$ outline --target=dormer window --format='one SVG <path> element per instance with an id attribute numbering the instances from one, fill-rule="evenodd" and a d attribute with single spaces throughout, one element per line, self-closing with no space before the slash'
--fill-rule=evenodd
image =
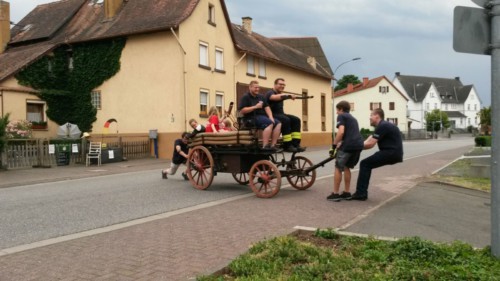
<path id="1" fill-rule="evenodd" d="M 215 6 L 213 4 L 209 4 L 208 11 L 208 23 L 214 26 L 216 26 L 215 19 Z"/>

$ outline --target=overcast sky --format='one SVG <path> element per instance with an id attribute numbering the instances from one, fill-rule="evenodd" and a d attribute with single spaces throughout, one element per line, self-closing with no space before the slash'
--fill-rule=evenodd
<path id="1" fill-rule="evenodd" d="M 241 17 L 248 16 L 253 17 L 253 31 L 268 37 L 282 37 L 313 36 L 318 37 L 333 70 L 342 63 L 356 57 L 361 57 L 361 60 L 350 62 L 339 68 L 336 74 L 337 79 L 347 74 L 372 78 L 385 75 L 392 81 L 396 72 L 406 75 L 412 75 L 448 78 L 459 77 L 464 85 L 474 84 L 485 106 L 489 106 L 491 98 L 490 56 L 457 53 L 453 49 L 453 10 L 455 6 L 466 6 L 477 7 L 471 0 L 420 0 L 416 1 L 404 0 L 400 1 L 388 0 L 273 0 L 225 0 L 232 23 L 241 23 Z M 37 5 L 55 1 L 49 0 L 11 0 L 11 21 L 18 22 Z"/>

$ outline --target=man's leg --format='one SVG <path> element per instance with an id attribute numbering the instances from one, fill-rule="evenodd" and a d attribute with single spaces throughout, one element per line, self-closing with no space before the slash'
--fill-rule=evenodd
<path id="1" fill-rule="evenodd" d="M 275 114 L 277 115 L 273 115 L 274 119 L 278 119 L 281 123 L 281 131 L 283 143 L 283 148 L 286 150 L 290 147 L 292 139 L 290 123 L 290 119 L 285 115 L 281 114 Z"/>
<path id="2" fill-rule="evenodd" d="M 279 123 L 274 127 L 272 135 L 272 141 L 271 145 L 274 147 L 276 146 L 277 142 L 278 139 L 281 133 L 281 129 L 282 127 L 281 123 Z"/>
<path id="3" fill-rule="evenodd" d="M 364 197 L 368 197 L 368 188 L 372 170 L 373 169 L 386 165 L 385 157 L 379 151 L 371 156 L 361 161 L 360 166 L 360 170 L 358 176 L 357 184 L 356 189 L 356 196 Z"/>
<path id="4" fill-rule="evenodd" d="M 263 131 L 262 136 L 263 147 L 265 148 L 268 145 L 270 137 L 271 137 L 271 133 L 273 132 L 273 124 L 268 125 Z"/>
<path id="5" fill-rule="evenodd" d="M 351 176 L 351 172 L 350 168 L 346 167 L 344 170 L 344 192 L 346 193 L 350 193 L 350 188 Z"/>
<path id="6" fill-rule="evenodd" d="M 290 119 L 290 126 L 292 141 L 292 145 L 293 145 L 298 148 L 300 148 L 301 136 L 301 119 L 296 116 L 288 114 L 289 115 L 285 115 Z"/>
<path id="7" fill-rule="evenodd" d="M 334 186 L 333 193 L 338 194 L 340 193 L 340 186 L 342 179 L 342 172 L 339 168 L 335 167 L 334 182 Z"/>

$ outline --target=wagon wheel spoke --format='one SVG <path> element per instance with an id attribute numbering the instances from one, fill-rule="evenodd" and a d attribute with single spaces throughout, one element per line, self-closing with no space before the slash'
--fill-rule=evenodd
<path id="1" fill-rule="evenodd" d="M 308 189 L 310 187 L 314 184 L 316 176 L 316 172 L 317 171 L 313 170 L 304 175 L 304 174 L 301 175 L 297 174 L 293 174 L 292 170 L 298 170 L 298 172 L 302 172 L 313 165 L 310 160 L 302 156 L 296 156 L 294 163 L 287 165 L 287 169 L 291 174 L 287 175 L 287 179 L 291 186 L 297 189 L 302 190 Z"/>
<path id="2" fill-rule="evenodd" d="M 254 192 L 258 197 L 265 198 L 270 198 L 278 193 L 281 185 L 281 174 L 276 165 L 268 160 L 260 160 L 255 163 L 250 170 L 249 174 L 250 182 L 250 186 Z"/>
<path id="3" fill-rule="evenodd" d="M 200 189 L 204 189 L 208 188 L 211 184 L 213 180 L 214 174 L 213 170 L 214 164 L 213 158 L 210 152 L 206 147 L 200 146 L 195 146 L 191 151 L 188 156 L 188 169 L 187 173 L 191 183 L 195 188 Z"/>

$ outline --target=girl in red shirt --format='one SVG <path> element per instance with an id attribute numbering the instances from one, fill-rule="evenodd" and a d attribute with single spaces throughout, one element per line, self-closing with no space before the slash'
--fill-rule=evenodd
<path id="1" fill-rule="evenodd" d="M 217 109 L 215 106 L 212 106 L 209 111 L 209 118 L 208 120 L 209 122 L 206 127 L 206 132 L 218 133 L 220 129 L 219 124 L 218 110 Z"/>

